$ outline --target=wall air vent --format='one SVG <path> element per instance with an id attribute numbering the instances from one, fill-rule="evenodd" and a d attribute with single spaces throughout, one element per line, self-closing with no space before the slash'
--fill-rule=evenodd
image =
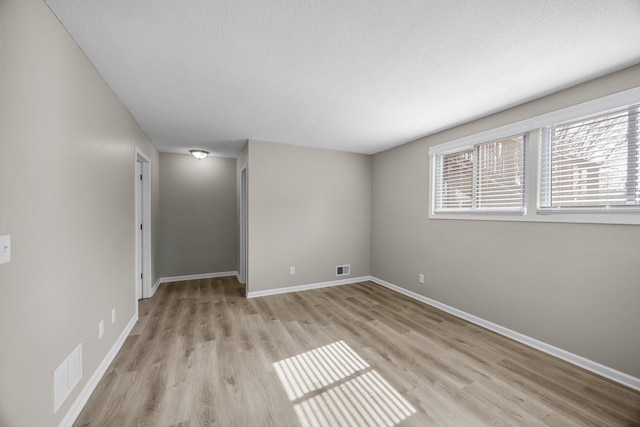
<path id="1" fill-rule="evenodd" d="M 69 394 L 78 383 L 82 377 L 82 345 L 80 344 L 60 365 L 53 373 L 54 405 L 54 413 L 56 413 Z"/>
<path id="2" fill-rule="evenodd" d="M 336 276 L 345 276 L 350 275 L 350 265 L 342 265 L 340 266 L 336 266 Z"/>

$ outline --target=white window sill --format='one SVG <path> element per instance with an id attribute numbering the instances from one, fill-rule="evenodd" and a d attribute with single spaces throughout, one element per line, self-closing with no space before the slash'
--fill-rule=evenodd
<path id="1" fill-rule="evenodd" d="M 622 212 L 603 213 L 551 212 L 534 212 L 521 214 L 507 213 L 437 213 L 431 212 L 428 217 L 430 219 L 457 220 L 502 221 L 539 222 L 564 223 L 580 223 L 603 224 L 619 224 L 640 225 L 640 213 Z"/>

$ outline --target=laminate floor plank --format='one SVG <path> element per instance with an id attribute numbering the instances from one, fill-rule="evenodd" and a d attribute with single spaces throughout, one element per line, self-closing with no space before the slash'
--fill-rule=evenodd
<path id="1" fill-rule="evenodd" d="M 500 365 L 521 373 L 545 390 L 549 390 L 558 402 L 568 402 L 570 406 L 581 409 L 585 416 L 585 422 L 589 419 L 593 420 L 596 425 L 605 425 L 610 422 L 616 425 L 627 425 L 628 420 L 620 418 L 620 414 L 610 411 L 609 406 L 603 401 L 604 405 L 590 399 L 586 394 L 582 393 L 580 387 L 573 387 L 572 384 L 545 373 L 544 371 L 540 372 L 529 366 L 521 364 L 505 359 Z"/>
<path id="2" fill-rule="evenodd" d="M 139 302 L 139 320 L 77 419 L 75 427 L 128 426 L 179 427 L 317 427 L 518 426 L 640 426 L 640 393 L 370 282 L 250 299 L 245 299 L 245 288 L 233 276 L 161 284 L 153 298 Z"/>
<path id="3" fill-rule="evenodd" d="M 541 400 L 554 411 L 561 413 L 579 424 L 583 426 L 622 425 L 629 425 L 612 422 L 604 423 L 598 415 L 594 416 L 588 407 L 582 403 L 577 402 L 565 399 L 560 395 L 556 391 L 551 383 L 541 384 L 525 372 L 522 371 L 519 366 L 515 366 L 507 362 L 503 361 L 495 366 L 493 371 L 496 376 L 502 380 L 508 382 L 528 396 Z M 615 398 L 611 395 L 608 399 Z M 640 424 L 630 424 L 633 425 L 640 425 Z"/>

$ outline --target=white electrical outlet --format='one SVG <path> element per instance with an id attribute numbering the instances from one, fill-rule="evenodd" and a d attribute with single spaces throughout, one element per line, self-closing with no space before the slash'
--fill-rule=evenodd
<path id="1" fill-rule="evenodd" d="M 114 324 L 116 319 L 116 312 L 115 307 L 113 310 L 112 308 L 111 317 L 111 323 Z"/>
<path id="2" fill-rule="evenodd" d="M 292 266 L 290 268 L 290 274 L 293 275 L 295 274 L 295 268 L 296 267 Z"/>
<path id="3" fill-rule="evenodd" d="M 419 283 L 424 284 L 424 274 L 419 274 Z"/>
<path id="4" fill-rule="evenodd" d="M 104 333 L 104 321 L 100 321 L 99 324 L 99 338 L 101 339 L 103 337 Z"/>

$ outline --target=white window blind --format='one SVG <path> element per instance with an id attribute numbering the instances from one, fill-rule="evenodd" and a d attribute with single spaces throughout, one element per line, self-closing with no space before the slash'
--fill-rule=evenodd
<path id="1" fill-rule="evenodd" d="M 438 154 L 436 158 L 435 212 L 464 212 L 475 211 L 524 212 L 524 149 L 525 133 L 515 136 L 478 144 L 450 153 Z"/>
<path id="2" fill-rule="evenodd" d="M 473 186 L 474 152 L 473 148 L 452 153 L 439 155 L 439 178 L 436 185 L 436 211 L 440 210 L 459 209 L 472 209 Z"/>
<path id="3" fill-rule="evenodd" d="M 584 211 L 603 209 L 626 210 L 640 207 L 640 141 L 638 105 L 633 105 L 588 118 L 552 126 L 547 131 L 545 140 L 542 146 L 540 182 L 540 210 L 571 210 Z"/>

